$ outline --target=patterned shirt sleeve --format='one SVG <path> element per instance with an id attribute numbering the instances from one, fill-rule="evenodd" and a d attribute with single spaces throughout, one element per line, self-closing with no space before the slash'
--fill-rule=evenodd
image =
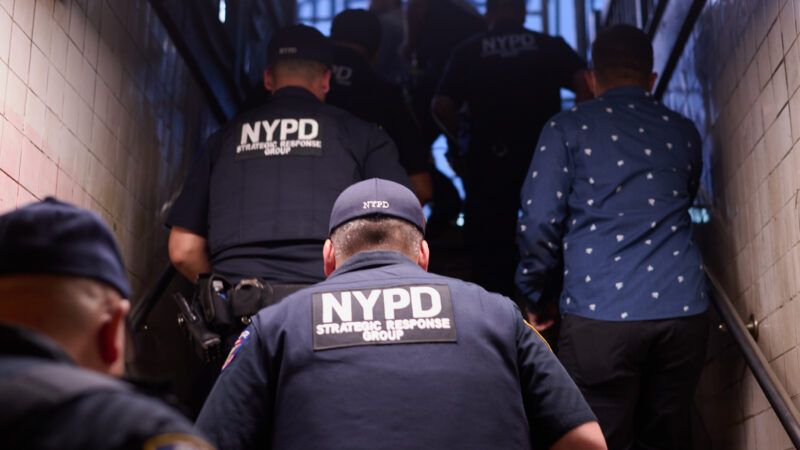
<path id="1" fill-rule="evenodd" d="M 570 193 L 573 168 L 565 134 L 556 117 L 546 125 L 541 134 L 521 194 L 522 212 L 517 231 L 521 257 L 516 276 L 516 282 L 530 307 L 535 309 L 545 287 L 548 272 L 560 263 L 561 248 L 568 208 L 567 199 Z"/>

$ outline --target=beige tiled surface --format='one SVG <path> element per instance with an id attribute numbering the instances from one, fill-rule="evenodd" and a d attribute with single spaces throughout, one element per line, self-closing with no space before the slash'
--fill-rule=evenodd
<path id="1" fill-rule="evenodd" d="M 162 208 L 179 186 L 182 174 L 201 136 L 207 135 L 212 120 L 207 103 L 147 0 L 0 0 L 0 213 L 49 195 L 96 210 L 110 223 L 121 244 L 136 296 L 148 281 L 166 262 Z"/>
<path id="2" fill-rule="evenodd" d="M 709 117 L 716 205 L 720 214 L 713 217 L 710 228 L 701 232 L 707 264 L 721 279 L 741 315 L 746 318 L 751 312 L 761 323 L 759 345 L 796 403 L 800 403 L 800 242 L 800 64 L 800 0 L 741 1 L 733 2 L 709 2 L 703 14 L 708 23 L 724 24 L 726 36 L 708 44 L 708 52 L 718 60 L 700 67 L 708 72 L 712 92 L 705 107 L 717 113 Z M 712 346 L 695 401 L 706 434 L 714 449 L 780 450 L 793 447 L 758 385 L 730 339 L 712 331 Z"/>

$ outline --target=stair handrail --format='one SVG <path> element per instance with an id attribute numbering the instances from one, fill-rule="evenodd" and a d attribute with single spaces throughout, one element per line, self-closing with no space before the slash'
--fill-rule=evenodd
<path id="1" fill-rule="evenodd" d="M 796 449 L 800 447 L 800 414 L 792 401 L 791 397 L 771 366 L 740 316 L 720 282 L 710 271 L 706 270 L 706 274 L 715 292 L 712 298 L 728 330 L 732 336 L 763 392 Z"/>

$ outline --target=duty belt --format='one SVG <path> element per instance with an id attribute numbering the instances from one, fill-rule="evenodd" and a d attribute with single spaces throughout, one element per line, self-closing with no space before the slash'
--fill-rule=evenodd
<path id="1" fill-rule="evenodd" d="M 226 338 L 237 335 L 250 323 L 251 317 L 264 307 L 277 303 L 287 296 L 307 286 L 306 284 L 281 284 L 273 283 L 257 278 L 243 279 L 234 286 L 222 276 L 211 274 L 201 274 L 198 279 L 195 292 L 190 303 L 180 292 L 173 296 L 178 308 L 178 324 L 186 330 L 196 352 L 201 359 L 210 363 L 223 356 L 230 346 Z"/>

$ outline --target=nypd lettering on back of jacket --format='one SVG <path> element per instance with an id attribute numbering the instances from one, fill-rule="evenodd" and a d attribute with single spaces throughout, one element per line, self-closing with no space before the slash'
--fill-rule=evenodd
<path id="1" fill-rule="evenodd" d="M 244 158 L 264 156 L 278 156 L 293 155 L 320 156 L 322 147 L 319 122 L 312 118 L 279 118 L 281 119 L 266 120 L 242 123 L 240 143 L 236 148 L 237 158 Z"/>
<path id="2" fill-rule="evenodd" d="M 321 102 L 307 90 L 295 87 L 280 88 L 264 105 L 244 113 L 226 126 L 211 139 L 209 168 L 210 186 L 209 192 L 208 229 L 209 245 L 212 256 L 233 247 L 260 245 L 265 243 L 297 240 L 322 242 L 327 236 L 328 221 L 333 203 L 341 191 L 355 182 L 375 177 L 388 179 L 407 185 L 407 176 L 399 162 L 396 148 L 387 135 L 376 126 L 360 120 L 346 112 Z"/>
<path id="3" fill-rule="evenodd" d="M 534 34 L 525 32 L 525 33 L 504 34 L 494 35 L 489 34 L 484 37 L 481 42 L 481 58 L 496 56 L 504 58 L 515 57 L 524 52 L 533 52 L 538 50 L 536 38 Z"/>

